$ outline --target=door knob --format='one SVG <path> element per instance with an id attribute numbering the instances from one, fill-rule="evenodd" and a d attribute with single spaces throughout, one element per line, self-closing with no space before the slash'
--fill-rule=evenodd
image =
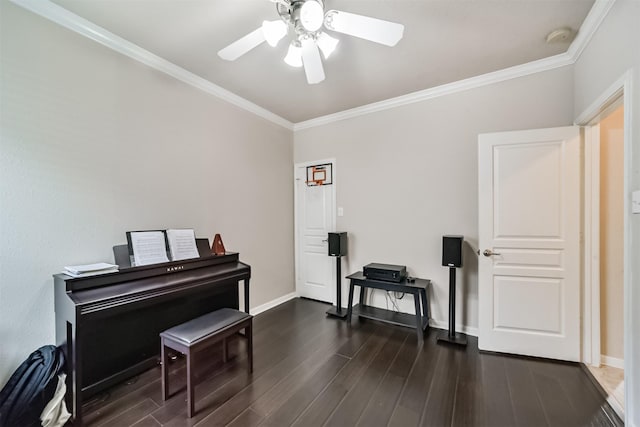
<path id="1" fill-rule="evenodd" d="M 328 243 L 328 239 L 323 239 L 322 242 L 326 243 L 327 241 Z"/>
<path id="2" fill-rule="evenodd" d="M 497 255 L 501 255 L 500 253 L 494 252 L 493 251 L 489 249 L 485 249 L 483 252 L 483 255 L 486 257 Z"/>

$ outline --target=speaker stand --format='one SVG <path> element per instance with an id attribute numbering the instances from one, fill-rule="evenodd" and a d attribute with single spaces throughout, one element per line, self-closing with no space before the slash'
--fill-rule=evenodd
<path id="1" fill-rule="evenodd" d="M 337 255 L 336 260 L 336 305 L 331 307 L 326 313 L 329 316 L 344 319 L 347 317 L 347 309 L 341 307 L 341 257 Z"/>
<path id="2" fill-rule="evenodd" d="M 455 326 L 456 288 L 456 268 L 450 266 L 449 283 L 449 327 L 448 331 L 442 331 L 437 336 L 437 341 L 442 342 L 465 346 L 467 345 L 467 336 L 463 333 L 456 333 Z"/>

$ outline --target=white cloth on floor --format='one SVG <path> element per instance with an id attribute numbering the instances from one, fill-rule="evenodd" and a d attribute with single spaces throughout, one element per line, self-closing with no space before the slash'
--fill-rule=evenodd
<path id="1" fill-rule="evenodd" d="M 67 410 L 64 397 L 66 392 L 66 374 L 62 374 L 58 375 L 58 383 L 53 397 L 45 407 L 40 417 L 43 427 L 62 427 L 72 415 Z"/>

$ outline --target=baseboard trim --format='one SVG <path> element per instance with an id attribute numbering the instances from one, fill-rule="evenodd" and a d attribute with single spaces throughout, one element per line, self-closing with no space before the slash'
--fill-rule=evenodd
<path id="1" fill-rule="evenodd" d="M 250 309 L 250 313 L 253 315 L 257 315 L 268 310 L 288 301 L 292 300 L 298 296 L 296 292 L 293 292 L 280 297 L 279 297 L 264 304 L 251 308 Z"/>
<path id="2" fill-rule="evenodd" d="M 471 336 L 478 337 L 478 330 L 476 327 L 472 327 L 463 325 L 456 325 L 456 332 L 461 332 Z M 436 319 L 430 319 L 429 324 L 432 327 L 440 329 L 448 330 L 449 326 L 447 322 L 435 320 Z"/>
<path id="3" fill-rule="evenodd" d="M 612 357 L 605 355 L 601 355 L 601 364 L 620 369 L 624 369 L 624 360 L 622 359 Z"/>

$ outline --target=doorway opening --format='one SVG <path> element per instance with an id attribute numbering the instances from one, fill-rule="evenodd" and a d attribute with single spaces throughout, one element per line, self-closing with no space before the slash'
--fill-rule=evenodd
<path id="1" fill-rule="evenodd" d="M 593 321 L 597 323 L 592 332 L 592 361 L 586 366 L 608 395 L 611 406 L 624 418 L 624 310 L 624 219 L 624 172 L 625 168 L 624 155 L 624 108 L 621 97 L 609 107 L 600 119 L 588 129 L 590 146 L 591 184 L 591 260 L 593 311 Z"/>
<path id="2" fill-rule="evenodd" d="M 631 306 L 631 229 L 630 225 L 631 203 L 631 161 L 632 155 L 631 132 L 633 71 L 629 70 L 610 86 L 584 111 L 575 119 L 575 124 L 584 127 L 583 224 L 583 312 L 582 361 L 587 368 L 614 365 L 623 366 L 622 378 L 614 381 L 615 386 L 608 386 L 609 390 L 605 389 L 604 381 L 599 382 L 608 394 L 607 400 L 622 419 L 635 416 L 637 398 L 629 382 L 635 376 L 635 368 L 632 362 L 631 351 L 637 339 L 631 335 L 631 313 L 635 308 Z M 599 176 L 603 173 L 607 175 L 603 197 L 605 201 L 621 191 L 622 196 L 622 213 L 603 236 L 600 218 L 602 209 L 610 209 L 601 201 L 600 192 L 604 184 Z M 607 120 L 615 121 L 616 113 L 620 130 L 615 130 L 613 137 L 618 141 L 621 137 L 622 154 L 601 153 L 601 126 L 608 126 Z M 616 290 L 601 287 L 601 275 L 606 275 L 604 281 L 622 282 L 622 298 L 614 295 Z M 622 358 L 615 357 L 617 344 L 623 347 Z M 601 257 L 622 259 L 617 260 L 601 262 Z M 622 233 L 622 242 L 612 243 Z M 619 272 L 622 267 L 622 274 L 615 277 L 611 272 Z M 620 313 L 622 317 L 621 326 L 612 326 L 620 321 Z M 615 178 L 616 174 L 622 174 L 622 180 Z M 618 252 L 614 253 L 608 250 L 616 247 Z M 610 316 L 612 310 L 616 312 L 615 318 Z M 612 193 L 610 187 L 618 185 Z M 618 389 L 617 398 L 613 395 Z M 609 163 L 601 168 L 603 162 Z M 603 138 L 611 137 L 611 133 Z"/>

